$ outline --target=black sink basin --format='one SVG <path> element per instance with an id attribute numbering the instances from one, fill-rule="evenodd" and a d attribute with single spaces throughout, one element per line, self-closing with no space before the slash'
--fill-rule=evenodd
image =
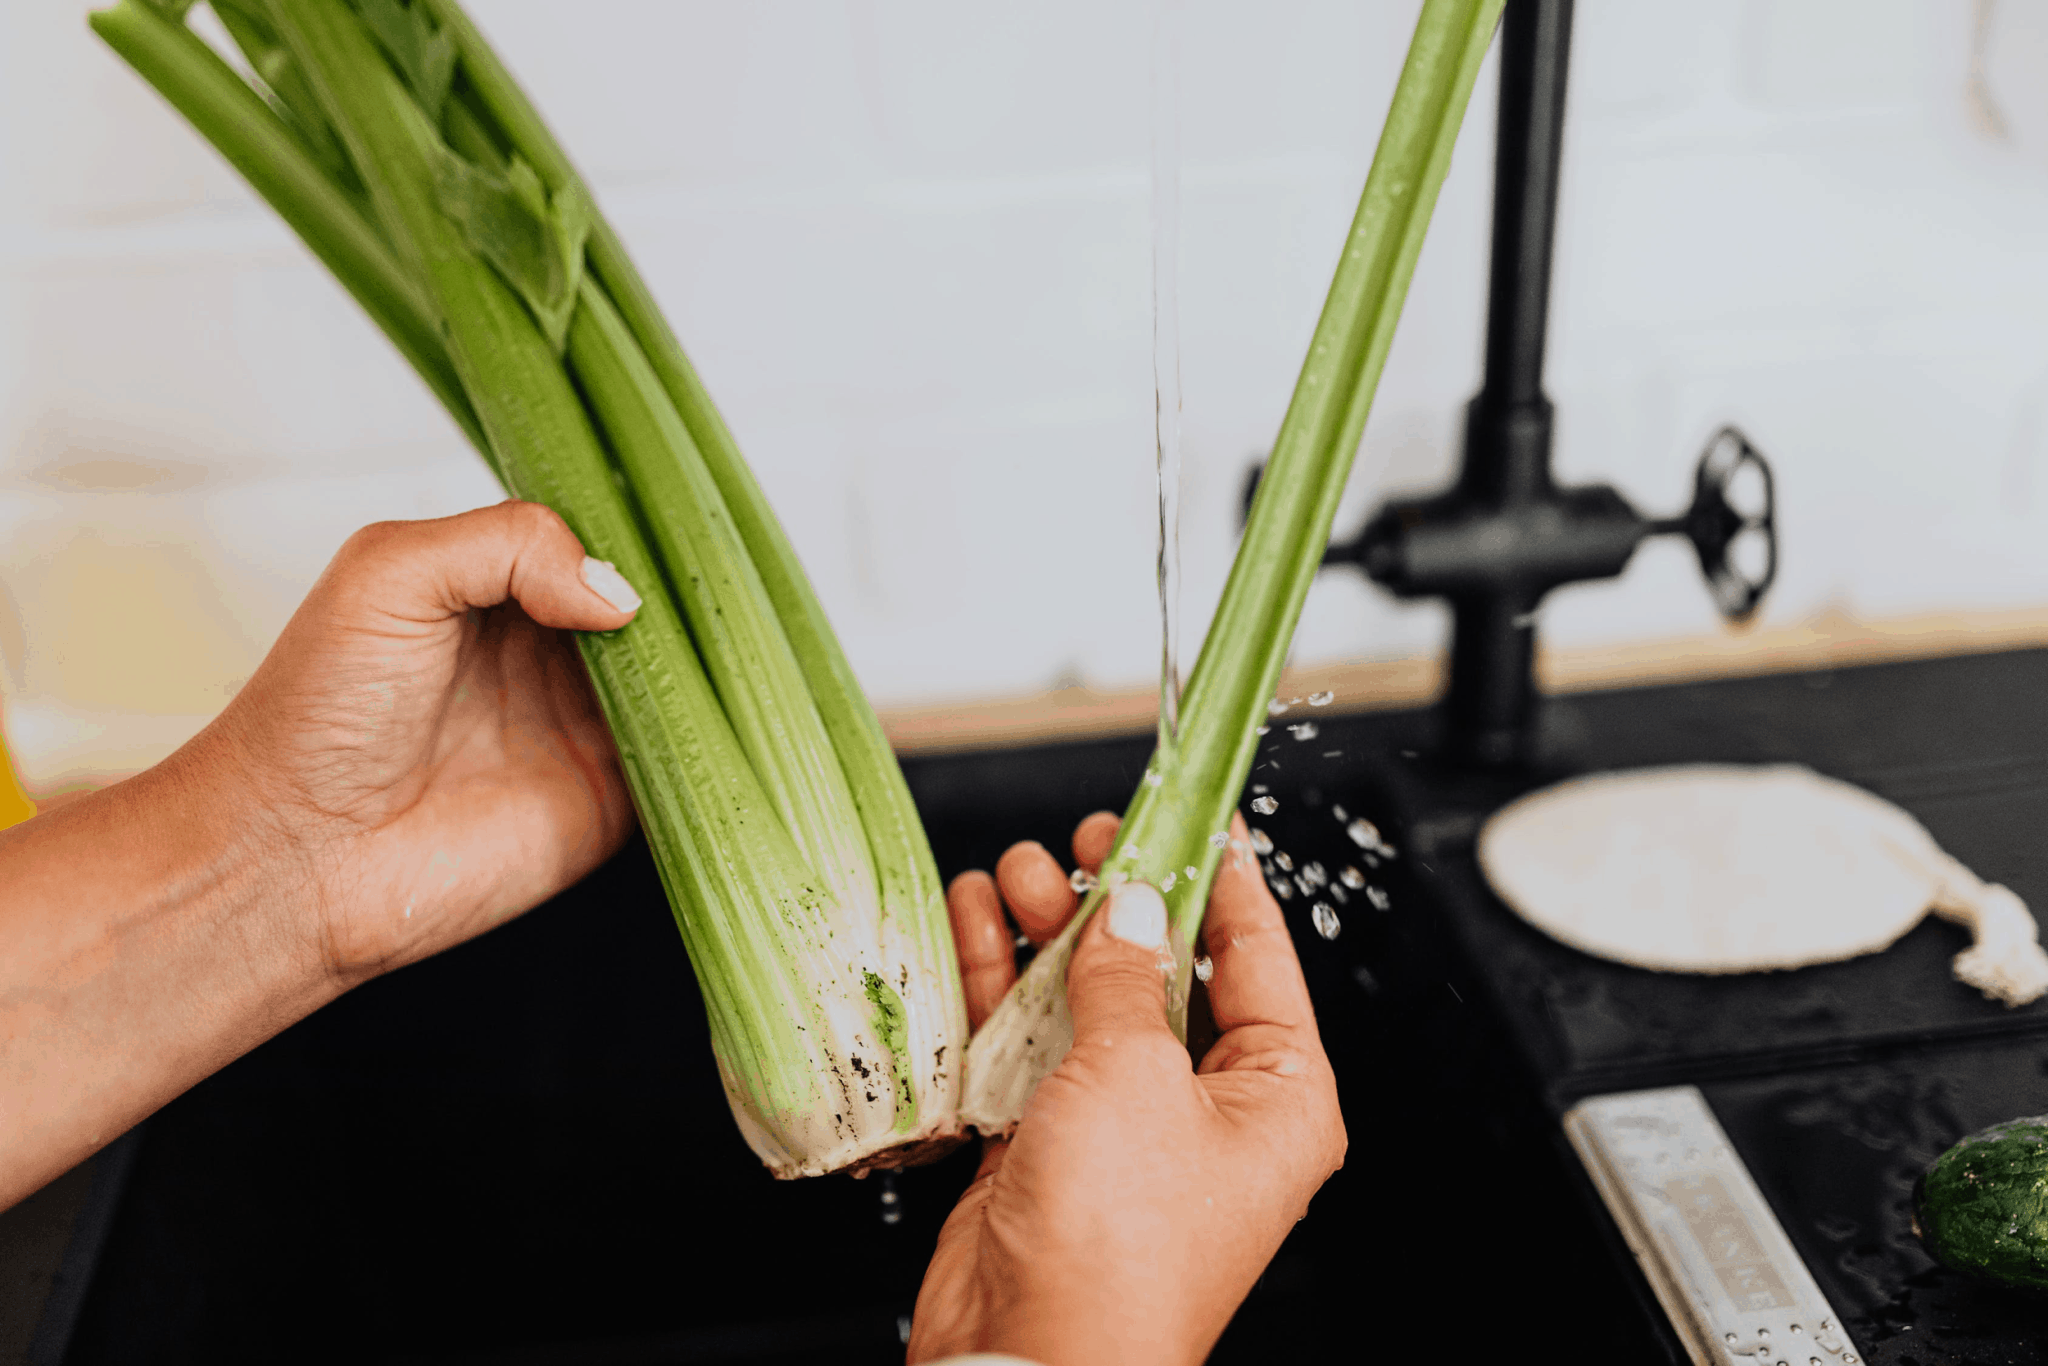
<path id="1" fill-rule="evenodd" d="M 1367 815 L 1401 850 L 1370 875 L 1390 903 L 1380 912 L 1354 892 L 1334 942 L 1310 930 L 1306 896 L 1286 903 L 1343 1092 L 1352 1151 L 1223 1338 L 1217 1362 L 1295 1360 L 1428 1349 L 1439 1360 L 1512 1352 L 1528 1331 L 1602 1362 L 1685 1360 L 1559 1137 L 1555 1116 L 1578 1095 L 1676 1081 L 1698 1081 L 1873 1362 L 2043 1361 L 2014 1326 L 2034 1311 L 1950 1282 L 1912 1248 L 1899 1201 L 1900 1174 L 1948 1138 L 2017 1107 L 2047 1110 L 2048 1006 L 2004 1012 L 1947 979 L 1960 932 L 1930 923 L 1887 954 L 1790 976 L 1685 980 L 1603 964 L 1556 945 L 1509 916 L 1477 879 L 1469 841 L 1487 810 L 1558 772 L 1673 760 L 1801 760 L 1900 799 L 1977 871 L 2048 907 L 2048 872 L 2036 836 L 2048 817 L 2048 651 L 1572 698 L 1562 717 L 1577 739 L 1553 771 L 1493 778 L 1434 763 L 1427 713 L 1326 717 L 1309 744 L 1276 727 L 1258 772 L 1280 809 L 1255 821 L 1300 863 L 1360 861 L 1346 821 Z M 895 1178 L 905 1217 L 883 1223 L 880 1179 L 773 1182 L 738 1139 L 717 1085 L 696 990 L 644 848 L 636 843 L 577 889 L 484 939 L 360 989 L 167 1106 L 143 1131 L 64 1362 L 71 1365 L 264 1361 L 536 1363 L 892 1361 L 939 1223 L 973 1168 L 971 1152 Z M 945 874 L 986 865 L 1013 839 L 1037 838 L 1059 853 L 1081 814 L 1122 806 L 1144 765 L 1147 738 L 911 760 L 907 768 Z M 1800 1096 L 1879 1093 L 1899 1099 L 1890 1131 L 1844 1128 Z"/>

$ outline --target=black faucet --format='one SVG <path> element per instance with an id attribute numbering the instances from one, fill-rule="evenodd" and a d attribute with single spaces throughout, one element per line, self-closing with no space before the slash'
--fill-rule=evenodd
<path id="1" fill-rule="evenodd" d="M 1508 0 L 1503 18 L 1487 334 L 1482 389 L 1468 406 L 1462 469 L 1451 489 L 1431 497 L 1383 504 L 1350 544 L 1332 544 L 1324 563 L 1352 563 L 1398 597 L 1448 597 L 1454 616 L 1443 742 L 1451 759 L 1488 766 L 1514 765 L 1534 757 L 1540 699 L 1534 684 L 1535 610 L 1546 593 L 1566 583 L 1619 576 L 1644 538 L 1678 533 L 1691 539 L 1722 614 L 1737 622 L 1753 613 L 1776 573 L 1773 479 L 1761 454 L 1733 427 L 1717 432 L 1698 462 L 1693 503 L 1686 513 L 1667 519 L 1645 518 L 1611 485 L 1558 487 L 1551 470 L 1553 409 L 1542 382 L 1573 0 Z"/>

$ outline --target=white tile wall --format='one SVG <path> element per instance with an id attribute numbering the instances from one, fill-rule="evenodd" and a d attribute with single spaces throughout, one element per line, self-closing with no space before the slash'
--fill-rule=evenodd
<path id="1" fill-rule="evenodd" d="M 1146 79 L 1153 0 L 778 0 L 742 5 L 701 0 L 475 0 L 472 7 L 584 164 L 694 354 L 801 549 L 873 695 L 897 703 L 1023 692 L 1063 679 L 1136 685 L 1152 670 Z M 1741 420 L 1778 463 L 1786 562 L 1769 617 L 1797 620 L 1831 604 L 1871 615 L 2048 601 L 2042 449 L 2048 399 L 2048 5 L 1995 0 L 1972 96 L 1973 7 L 1956 0 L 1580 0 L 1552 355 L 1562 472 L 1614 481 L 1650 512 L 1677 508 L 1698 446 L 1723 419 Z M 92 38 L 69 2 L 18 7 L 0 61 L 0 471 L 0 679 L 11 738 L 32 780 L 145 759 L 200 723 L 237 686 L 334 546 L 361 521 L 447 512 L 492 499 L 494 488 L 396 356 L 229 171 Z M 1194 639 L 1228 567 L 1240 477 L 1277 427 L 1405 47 L 1415 0 L 1186 0 L 1183 246 L 1187 468 L 1184 557 Z M 1478 365 L 1493 99 L 1488 69 L 1437 214 L 1347 504 L 1346 525 L 1381 495 L 1443 480 Z M 1544 629 L 1566 645 L 1713 629 L 1688 552 L 1657 545 L 1621 581 L 1557 594 Z M 1432 650 L 1443 619 L 1335 577 L 1311 595 L 1296 653 L 1305 660 Z"/>

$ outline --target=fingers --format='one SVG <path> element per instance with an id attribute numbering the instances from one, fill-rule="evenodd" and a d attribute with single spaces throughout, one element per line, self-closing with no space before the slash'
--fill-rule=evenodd
<path id="1" fill-rule="evenodd" d="M 1079 935 L 1068 971 L 1067 987 L 1076 1047 L 1110 1045 L 1121 1049 L 1133 1040 L 1161 1039 L 1186 1056 L 1167 1024 L 1165 1008 L 1165 970 L 1173 964 L 1168 942 L 1168 914 L 1163 896 L 1148 883 L 1128 882 L 1113 890 L 1101 911 L 1094 916 Z"/>
<path id="2" fill-rule="evenodd" d="M 978 1028 L 1001 1001 L 1016 978 L 1014 951 L 994 882 L 987 873 L 976 870 L 959 875 L 947 890 L 947 903 L 956 944 L 971 1031 Z"/>
<path id="3" fill-rule="evenodd" d="M 1232 844 L 1219 867 L 1204 921 L 1203 940 L 1214 969 L 1207 989 L 1218 1029 L 1225 1033 L 1249 1024 L 1271 1024 L 1306 1029 L 1313 1038 L 1313 1013 L 1303 975 L 1281 912 L 1266 885 L 1257 860 L 1249 851 L 1247 827 L 1241 815 L 1232 818 Z"/>
<path id="4" fill-rule="evenodd" d="M 510 500 L 495 506 L 436 520 L 380 523 L 363 529 L 349 540 L 330 571 L 338 587 L 394 618 L 429 623 L 514 599 L 542 626 L 591 631 L 615 630 L 630 621 L 641 600 L 613 567 L 587 557 L 579 540 L 556 513 L 538 504 Z"/>
<path id="5" fill-rule="evenodd" d="M 1042 945 L 1057 934 L 1078 907 L 1079 899 L 1065 871 L 1041 845 L 1031 840 L 1011 846 L 997 862 L 996 884 L 1024 934 L 1035 944 Z"/>
<path id="6" fill-rule="evenodd" d="M 1110 811 L 1098 811 L 1086 817 L 1077 825 L 1072 842 L 1073 852 L 1077 863 L 1091 873 L 1098 873 L 1100 865 L 1109 853 L 1120 824 L 1120 817 Z"/>

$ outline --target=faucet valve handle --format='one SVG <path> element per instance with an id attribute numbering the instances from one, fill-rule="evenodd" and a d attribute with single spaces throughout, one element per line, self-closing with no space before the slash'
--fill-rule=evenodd
<path id="1" fill-rule="evenodd" d="M 1729 622 L 1742 623 L 1751 617 L 1776 576 L 1778 563 L 1774 479 L 1767 460 L 1736 427 L 1726 426 L 1713 436 L 1696 466 L 1694 499 L 1688 512 L 1654 529 L 1682 532 L 1691 541 L 1720 612 Z"/>

